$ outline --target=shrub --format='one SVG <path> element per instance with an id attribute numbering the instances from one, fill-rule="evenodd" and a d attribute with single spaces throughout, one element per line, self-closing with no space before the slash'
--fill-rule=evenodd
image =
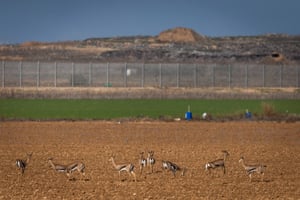
<path id="1" fill-rule="evenodd" d="M 275 110 L 274 106 L 271 104 L 263 102 L 261 105 L 262 107 L 262 115 L 265 117 L 271 118 L 277 116 L 278 114 Z"/>

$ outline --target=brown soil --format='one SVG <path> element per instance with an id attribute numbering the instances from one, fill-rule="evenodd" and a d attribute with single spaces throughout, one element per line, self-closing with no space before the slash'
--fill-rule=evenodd
<path id="1" fill-rule="evenodd" d="M 198 33 L 191 29 L 181 27 L 177 27 L 177 28 L 167 30 L 160 33 L 158 37 L 158 40 L 164 42 L 197 42 L 203 40 L 205 40 L 205 37 L 201 35 L 198 34 Z"/>
<path id="2" fill-rule="evenodd" d="M 0 199 L 298 199 L 300 195 L 300 158 L 300 123 L 250 122 L 229 122 L 225 123 L 203 122 L 133 122 L 123 123 L 99 121 L 71 122 L 62 121 L 58 122 L 0 122 L 0 154 L 1 158 L 0 167 Z M 55 162 L 65 164 L 78 160 L 84 162 L 86 166 L 86 176 L 81 180 L 79 173 L 74 173 L 70 181 L 65 174 L 55 173 L 46 162 L 49 157 L 53 157 Z M 245 157 L 246 163 L 261 163 L 267 165 L 264 181 L 260 181 L 260 176 L 255 175 L 252 182 L 249 182 L 249 178 L 238 162 L 241 155 Z M 147 172 L 141 175 L 138 171 L 138 158 L 140 151 L 154 150 L 156 161 L 153 174 Z M 136 166 L 137 182 L 133 182 L 125 172 L 121 174 L 121 181 L 118 180 L 118 174 L 108 160 L 113 153 L 117 163 L 131 162 Z M 221 157 L 221 150 L 229 150 L 230 156 L 226 164 L 227 173 L 223 175 L 220 169 L 214 170 L 210 175 L 204 171 L 204 164 L 208 161 Z M 169 160 L 188 170 L 182 178 L 178 172 L 175 178 L 171 173 L 161 170 L 161 159 Z M 15 159 L 25 157 L 26 152 L 33 152 L 32 160 L 29 164 L 23 176 L 16 170 Z"/>

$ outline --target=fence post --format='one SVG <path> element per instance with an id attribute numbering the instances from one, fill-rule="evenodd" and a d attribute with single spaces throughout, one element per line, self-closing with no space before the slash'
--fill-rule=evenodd
<path id="1" fill-rule="evenodd" d="M 22 87 L 22 61 L 20 61 L 19 66 L 19 87 Z"/>
<path id="2" fill-rule="evenodd" d="M 159 67 L 159 87 L 162 88 L 162 65 L 160 62 Z"/>
<path id="3" fill-rule="evenodd" d="M 40 63 L 41 62 L 37 61 L 37 87 L 39 87 L 40 83 Z"/>
<path id="4" fill-rule="evenodd" d="M 265 86 L 265 65 L 263 65 L 263 89 Z"/>
<path id="5" fill-rule="evenodd" d="M 212 65 L 212 87 L 215 87 L 215 68 L 216 64 Z"/>
<path id="6" fill-rule="evenodd" d="M 107 63 L 106 76 L 106 87 L 110 86 L 109 85 L 109 62 Z"/>
<path id="7" fill-rule="evenodd" d="M 179 79 L 180 73 L 179 75 L 180 66 L 178 62 L 177 65 L 177 87 L 178 89 L 180 84 L 179 82 L 180 80 Z"/>
<path id="8" fill-rule="evenodd" d="M 141 87 L 144 87 L 144 77 L 145 79 L 144 74 L 145 63 L 143 61 L 142 68 L 142 73 L 141 71 L 142 81 L 141 79 L 142 83 L 141 81 Z"/>
<path id="9" fill-rule="evenodd" d="M 248 65 L 245 65 L 245 87 L 248 88 Z"/>
<path id="10" fill-rule="evenodd" d="M 72 81 L 71 83 L 73 88 L 74 86 L 74 64 L 72 61 L 72 69 L 71 74 L 72 78 L 71 76 Z"/>
<path id="11" fill-rule="evenodd" d="M 5 62 L 3 59 L 2 64 L 2 88 L 6 87 L 5 86 Z"/>
<path id="12" fill-rule="evenodd" d="M 197 88 L 197 66 L 199 65 L 195 64 L 194 65 L 194 87 Z"/>
<path id="13" fill-rule="evenodd" d="M 127 67 L 127 63 L 125 61 L 124 69 L 125 67 L 124 74 L 124 85 L 123 83 L 124 87 L 127 87 L 127 69 L 128 71 Z"/>
<path id="14" fill-rule="evenodd" d="M 57 86 L 57 62 L 55 62 L 54 65 L 54 84 L 56 88 Z"/>
<path id="15" fill-rule="evenodd" d="M 89 66 L 89 87 L 91 87 L 92 79 L 92 64 L 90 61 Z"/>
<path id="16" fill-rule="evenodd" d="M 229 83 L 227 84 L 229 84 L 229 88 L 231 88 L 231 66 L 229 63 L 228 68 L 228 79 Z"/>
<path id="17" fill-rule="evenodd" d="M 283 67 L 281 63 L 280 68 L 280 88 L 282 88 L 282 75 Z"/>
<path id="18" fill-rule="evenodd" d="M 300 85 L 299 84 L 299 77 L 300 73 L 299 66 L 298 64 L 297 71 L 297 87 L 298 89 Z"/>

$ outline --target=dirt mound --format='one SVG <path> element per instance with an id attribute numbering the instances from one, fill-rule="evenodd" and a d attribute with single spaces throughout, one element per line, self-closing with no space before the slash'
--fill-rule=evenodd
<path id="1" fill-rule="evenodd" d="M 178 27 L 179 28 L 169 29 L 160 33 L 157 39 L 163 42 L 197 42 L 205 39 L 205 37 L 201 35 L 198 34 L 198 33 L 191 29 L 186 28 Z"/>

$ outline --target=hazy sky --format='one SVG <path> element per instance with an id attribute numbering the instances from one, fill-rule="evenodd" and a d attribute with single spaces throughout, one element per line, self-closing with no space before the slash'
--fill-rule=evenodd
<path id="1" fill-rule="evenodd" d="M 222 36 L 255 35 L 271 33 L 279 33 L 296 35 L 300 35 L 300 0 L 0 0 L 0 43 L 18 43 L 26 41 L 49 41 L 80 40 L 92 37 L 105 37 L 122 36 L 145 35 L 157 35 L 162 31 L 170 28 L 179 27 L 184 27 L 191 28 L 201 34 L 208 36 Z"/>

